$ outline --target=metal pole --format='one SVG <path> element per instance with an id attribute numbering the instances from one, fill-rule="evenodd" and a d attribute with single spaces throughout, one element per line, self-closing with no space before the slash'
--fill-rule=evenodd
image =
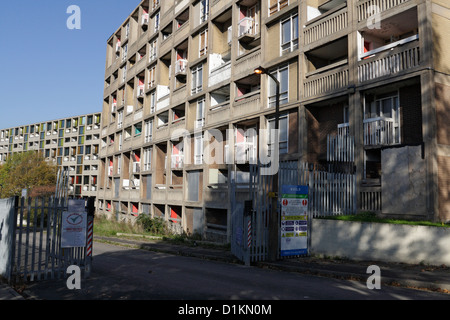
<path id="1" fill-rule="evenodd" d="M 269 252 L 269 261 L 273 261 L 277 260 L 278 256 L 279 246 L 279 230 L 278 207 L 278 169 L 273 176 L 271 200 L 271 214 L 269 220 L 269 242 L 268 246 Z M 275 127 L 275 138 L 272 151 L 278 155 L 279 149 L 279 122 L 280 114 L 279 116 L 280 98 L 280 83 L 276 77 L 269 73 L 266 73 L 276 82 L 276 94 Z M 279 155 L 275 159 L 279 162 Z M 273 158 L 274 154 L 271 155 Z"/>

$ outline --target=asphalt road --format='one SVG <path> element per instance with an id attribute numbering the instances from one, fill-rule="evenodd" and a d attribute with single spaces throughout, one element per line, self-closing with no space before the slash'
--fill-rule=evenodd
<path id="1" fill-rule="evenodd" d="M 90 278 L 81 280 L 81 289 L 68 290 L 65 279 L 31 283 L 24 292 L 32 299 L 45 300 L 200 300 L 319 300 L 449 300 L 448 295 L 402 288 L 385 286 L 378 290 L 369 290 L 365 283 L 272 270 L 193 258 L 129 248 L 96 242 L 94 253 L 93 270 Z"/>

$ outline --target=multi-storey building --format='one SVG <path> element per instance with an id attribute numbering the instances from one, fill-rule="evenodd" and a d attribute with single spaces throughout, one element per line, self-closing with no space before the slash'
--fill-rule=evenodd
<path id="1" fill-rule="evenodd" d="M 101 112 L 43 122 L 5 129 L 0 130 L 0 164 L 4 162 L 9 154 L 31 151 L 41 152 L 45 159 L 49 162 L 56 165 L 60 168 L 68 171 L 69 179 L 69 196 L 75 198 L 83 198 L 96 196 L 97 186 L 97 180 L 99 165 L 99 154 L 101 126 Z"/>
<path id="2" fill-rule="evenodd" d="M 450 220 L 449 177 L 450 170 L 449 89 L 450 61 L 445 54 L 449 49 L 450 5 L 442 0 L 144 0 L 107 41 L 107 51 L 99 176 L 98 205 L 99 211 L 125 218 L 144 213 L 160 216 L 190 233 L 197 232 L 205 236 L 229 236 L 230 207 L 228 191 L 231 178 L 238 184 L 248 181 L 250 159 L 254 159 L 262 145 L 271 148 L 270 137 L 263 134 L 245 135 L 249 129 L 273 128 L 276 96 L 275 82 L 266 74 L 254 74 L 255 67 L 262 66 L 280 81 L 280 159 L 327 163 L 327 136 L 355 136 L 354 165 L 356 171 L 359 208 L 445 221 Z M 226 159 L 225 164 L 210 164 L 203 161 L 205 147 L 219 141 Z M 223 133 L 222 138 L 211 138 L 204 133 L 211 129 Z"/>

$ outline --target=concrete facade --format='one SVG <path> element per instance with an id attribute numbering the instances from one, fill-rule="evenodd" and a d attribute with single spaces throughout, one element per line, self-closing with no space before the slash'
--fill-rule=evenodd
<path id="1" fill-rule="evenodd" d="M 449 22 L 449 5 L 444 1 L 416 0 L 336 0 L 264 1 L 256 0 L 170 1 L 144 0 L 107 41 L 99 184 L 97 199 L 99 211 L 122 220 L 130 220 L 142 213 L 160 216 L 191 234 L 193 228 L 204 237 L 229 238 L 230 222 L 228 187 L 232 177 L 244 183 L 250 157 L 269 142 L 265 135 L 243 141 L 237 130 L 268 128 L 274 115 L 274 84 L 267 75 L 254 75 L 254 69 L 261 65 L 281 80 L 281 128 L 285 129 L 281 160 L 301 160 L 326 166 L 326 135 L 354 135 L 356 142 L 355 165 L 358 183 L 358 205 L 361 210 L 370 209 L 385 214 L 410 214 L 417 218 L 447 221 L 450 217 L 447 195 L 448 173 L 445 160 L 450 154 L 447 142 L 448 122 L 441 120 L 448 105 L 448 62 L 440 47 L 448 46 L 446 27 Z M 382 161 L 392 147 L 409 149 L 406 146 L 421 146 L 421 152 L 409 153 L 408 163 L 421 166 L 417 178 L 422 189 L 419 208 L 411 205 L 411 185 L 401 188 L 396 196 L 401 208 L 388 199 L 384 207 L 383 197 L 393 190 L 395 181 L 385 174 L 388 170 L 399 177 L 398 164 Z M 200 149 L 216 140 L 202 140 L 200 136 L 213 128 L 223 133 L 223 154 L 235 161 L 240 149 L 247 155 L 242 164 L 205 164 Z M 173 141 L 172 134 L 179 129 L 186 130 L 181 140 Z"/>
<path id="2" fill-rule="evenodd" d="M 0 130 L 0 164 L 4 163 L 7 157 L 12 154 L 29 151 L 39 152 L 44 156 L 46 161 L 57 166 L 60 168 L 69 172 L 69 197 L 80 198 L 95 197 L 97 190 L 97 181 L 99 166 L 99 153 L 101 137 L 101 112 L 95 113 L 64 118 L 10 128 Z"/>

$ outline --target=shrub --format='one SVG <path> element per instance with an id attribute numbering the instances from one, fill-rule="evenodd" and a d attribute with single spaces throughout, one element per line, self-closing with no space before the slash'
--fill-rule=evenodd
<path id="1" fill-rule="evenodd" d="M 166 235 L 168 234 L 168 230 L 166 222 L 161 218 L 152 218 L 150 215 L 146 214 L 140 214 L 138 217 L 136 222 L 143 228 L 144 232 L 147 232 L 152 234 L 161 235 Z"/>

